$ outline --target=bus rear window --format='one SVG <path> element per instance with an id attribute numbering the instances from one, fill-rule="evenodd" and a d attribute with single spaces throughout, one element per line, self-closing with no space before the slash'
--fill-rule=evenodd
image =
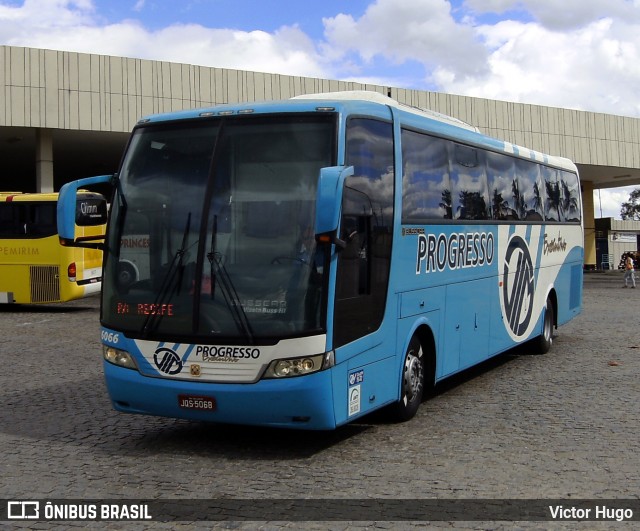
<path id="1" fill-rule="evenodd" d="M 100 197 L 95 197 L 87 198 L 79 197 L 76 206 L 76 225 L 81 226 L 95 226 L 105 224 L 107 221 L 107 205 L 105 200 Z"/>

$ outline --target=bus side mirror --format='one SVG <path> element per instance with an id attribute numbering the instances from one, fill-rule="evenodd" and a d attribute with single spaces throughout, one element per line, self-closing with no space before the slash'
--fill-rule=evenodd
<path id="1" fill-rule="evenodd" d="M 334 244 L 341 248 L 345 248 L 345 243 L 337 237 L 337 234 L 345 180 L 354 174 L 354 170 L 353 166 L 346 167 L 342 166 L 335 167 L 326 167 L 321 169 L 318 183 L 316 203 L 316 218 L 315 227 L 317 240 L 322 243 Z"/>
<path id="2" fill-rule="evenodd" d="M 60 243 L 64 246 L 101 248 L 101 244 L 95 243 L 91 244 L 87 243 L 83 243 L 75 239 L 76 215 L 77 194 L 78 189 L 86 186 L 111 182 L 113 175 L 101 175 L 77 180 L 63 185 L 59 193 L 57 207 L 57 226 Z M 90 238 L 93 240 L 103 240 L 105 235 Z"/>

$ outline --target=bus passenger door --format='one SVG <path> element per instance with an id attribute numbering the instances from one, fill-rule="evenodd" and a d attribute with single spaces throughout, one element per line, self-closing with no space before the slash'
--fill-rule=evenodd
<path id="1" fill-rule="evenodd" d="M 394 211 L 394 175 L 393 128 L 391 123 L 361 118 L 353 118 L 348 121 L 346 163 L 354 168 L 354 174 L 346 179 L 343 191 L 340 227 L 340 236 L 347 246 L 338 253 L 334 317 L 333 346 L 338 348 L 378 331 L 382 325 L 386 306 L 390 266 Z"/>
<path id="2" fill-rule="evenodd" d="M 340 251 L 338 259 L 338 273 L 336 285 L 336 344 L 341 345 L 364 336 L 374 331 L 378 326 L 381 318 L 379 304 L 375 302 L 375 298 L 383 298 L 385 294 L 371 288 L 372 260 L 372 209 L 371 202 L 367 195 L 351 188 L 345 187 L 343 201 L 340 233 L 346 247 Z"/>

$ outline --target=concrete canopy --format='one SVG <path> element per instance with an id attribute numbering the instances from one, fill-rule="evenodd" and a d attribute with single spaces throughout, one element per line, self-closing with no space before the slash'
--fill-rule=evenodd
<path id="1" fill-rule="evenodd" d="M 390 96 L 400 102 L 452 116 L 480 128 L 485 134 L 545 153 L 571 158 L 580 169 L 583 188 L 586 266 L 595 264 L 595 231 L 592 190 L 640 184 L 640 119 L 604 114 L 349 82 L 224 69 L 139 59 L 7 46 L 0 46 L 0 155 L 3 164 L 0 170 L 0 189 L 24 191 L 57 190 L 65 182 L 76 178 L 116 172 L 130 131 L 140 117 L 148 114 L 238 102 L 284 99 L 303 94 L 349 90 L 372 90 Z"/>

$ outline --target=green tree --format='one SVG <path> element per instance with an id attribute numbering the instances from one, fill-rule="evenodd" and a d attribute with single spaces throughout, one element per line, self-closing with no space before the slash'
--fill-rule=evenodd
<path id="1" fill-rule="evenodd" d="M 630 193 L 629 200 L 626 202 L 622 203 L 622 207 L 620 212 L 622 220 L 640 220 L 640 188 L 636 188 Z"/>

